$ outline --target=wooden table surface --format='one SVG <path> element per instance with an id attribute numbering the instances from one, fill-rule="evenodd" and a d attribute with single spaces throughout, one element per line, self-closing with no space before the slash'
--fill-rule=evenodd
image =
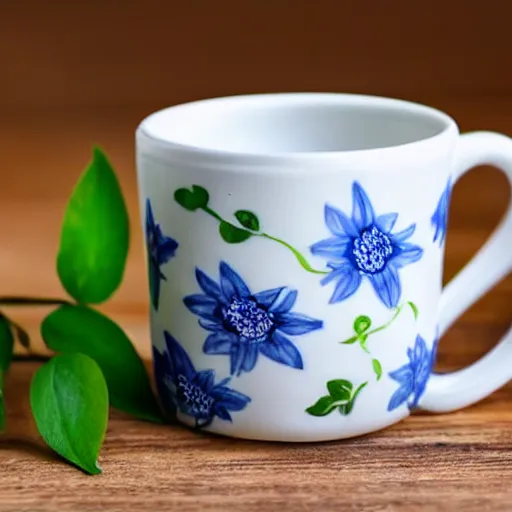
<path id="1" fill-rule="evenodd" d="M 447 415 L 416 414 L 396 426 L 361 438 L 321 444 L 291 445 L 237 441 L 193 433 L 183 428 L 149 425 L 113 412 L 101 458 L 104 474 L 90 478 L 63 463 L 41 444 L 30 416 L 27 396 L 31 376 L 39 363 L 22 359 L 14 364 L 7 379 L 8 431 L 0 440 L 0 511 L 37 511 L 158 510 L 197 511 L 217 510 L 266 511 L 334 510 L 339 511 L 512 511 L 512 388 L 510 384 L 475 406 Z M 132 248 L 124 283 L 114 299 L 101 308 L 124 326 L 145 359 L 149 354 L 146 282 L 134 174 L 133 131 L 138 121 L 154 107 L 119 110 L 13 113 L 0 116 L 0 230 L 3 242 L 0 248 L 1 294 L 64 296 L 56 277 L 55 262 L 61 216 L 71 188 L 88 159 L 92 143 L 100 143 L 108 151 L 120 177 L 132 219 Z M 484 167 L 463 178 L 455 190 L 451 212 L 446 261 L 446 280 L 453 276 L 485 240 L 506 206 L 511 194 L 501 173 Z M 455 369 L 471 363 L 491 348 L 511 323 L 512 282 L 511 275 L 465 314 L 441 341 L 438 369 Z M 512 134 L 512 102 L 509 97 L 433 98 L 430 104 L 445 109 L 458 120 L 462 130 L 489 129 Z M 32 332 L 35 354 L 46 353 L 38 336 L 38 323 L 46 311 L 16 308 L 9 313 Z M 19 357 L 27 355 L 17 348 Z"/>

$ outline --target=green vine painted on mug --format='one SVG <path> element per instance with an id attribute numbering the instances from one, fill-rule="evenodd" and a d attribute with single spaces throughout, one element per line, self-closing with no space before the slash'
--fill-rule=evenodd
<path id="1" fill-rule="evenodd" d="M 294 256 L 303 269 L 314 274 L 326 275 L 329 272 L 322 270 L 318 270 L 312 267 L 304 255 L 291 245 L 285 241 L 264 232 L 260 231 L 260 222 L 256 214 L 248 210 L 239 210 L 234 213 L 235 218 L 241 227 L 237 226 L 226 220 L 214 210 L 208 206 L 209 200 L 209 192 L 204 188 L 197 185 L 192 185 L 191 189 L 181 188 L 175 191 L 174 197 L 177 203 L 184 208 L 190 211 L 202 210 L 219 222 L 219 233 L 221 237 L 226 243 L 233 244 L 242 243 L 255 236 L 267 239 L 279 244 L 288 249 Z"/>
<path id="2" fill-rule="evenodd" d="M 337 379 L 326 382 L 326 386 L 328 394 L 321 397 L 312 405 L 305 410 L 309 415 L 320 417 L 325 416 L 337 409 L 341 415 L 348 415 L 352 411 L 357 397 L 362 390 L 369 382 L 364 382 L 354 389 L 353 383 L 344 379 Z"/>
<path id="3" fill-rule="evenodd" d="M 371 318 L 366 315 L 361 315 L 356 318 L 353 325 L 355 335 L 348 339 L 339 343 L 348 345 L 358 343 L 362 350 L 371 356 L 371 353 L 367 345 L 369 337 L 388 328 L 398 317 L 403 310 L 405 306 L 408 306 L 412 311 L 416 321 L 420 312 L 414 302 L 409 301 L 400 305 L 396 308 L 393 316 L 389 321 L 371 330 L 372 322 Z M 372 367 L 378 381 L 381 379 L 382 373 L 382 364 L 376 359 L 372 357 Z"/>

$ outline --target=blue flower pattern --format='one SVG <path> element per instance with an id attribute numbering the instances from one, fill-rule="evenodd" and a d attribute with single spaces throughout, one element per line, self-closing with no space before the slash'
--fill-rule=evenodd
<path id="1" fill-rule="evenodd" d="M 392 308 L 397 306 L 401 296 L 401 284 L 398 272 L 403 266 L 419 261 L 423 254 L 423 249 L 406 241 L 414 234 L 415 223 L 400 232 L 392 232 L 398 217 L 398 213 L 388 213 L 377 216 L 367 194 L 358 182 L 354 182 L 352 190 L 353 208 L 351 218 L 338 209 L 327 204 L 325 206 L 325 223 L 333 236 L 316 243 L 309 248 L 313 254 L 327 258 L 330 272 L 321 282 L 323 286 L 334 281 L 335 287 L 329 303 L 337 303 L 345 300 L 353 295 L 361 285 L 363 278 L 368 278 L 377 295 L 386 307 Z"/>
<path id="2" fill-rule="evenodd" d="M 442 194 L 441 195 L 436 208 L 431 218 L 431 225 L 434 229 L 433 242 L 438 242 L 441 248 L 444 243 L 446 238 L 449 206 L 451 194 L 452 184 L 450 178 Z"/>
<path id="3" fill-rule="evenodd" d="M 231 378 L 226 378 L 215 384 L 215 373 L 213 369 L 197 371 L 183 348 L 169 332 L 164 331 L 165 347 L 163 353 L 153 348 L 155 375 L 159 394 L 165 406 L 175 414 L 179 411 L 183 414 L 194 419 L 197 427 L 203 428 L 209 426 L 216 417 L 225 421 L 232 421 L 231 412 L 237 412 L 243 410 L 251 400 L 248 396 L 228 387 Z"/>
<path id="4" fill-rule="evenodd" d="M 303 335 L 321 328 L 323 322 L 298 313 L 291 312 L 297 298 L 297 291 L 281 287 L 253 294 L 239 275 L 226 262 L 220 262 L 220 285 L 200 270 L 196 268 L 196 279 L 203 293 L 185 297 L 184 302 L 189 310 L 200 317 L 199 324 L 209 332 L 202 350 L 209 355 L 228 355 L 230 359 L 230 374 L 238 376 L 253 369 L 260 354 L 278 363 L 297 369 L 303 369 L 303 361 L 299 351 L 287 336 Z"/>
<path id="5" fill-rule="evenodd" d="M 399 387 L 392 396 L 388 405 L 388 411 L 392 411 L 406 402 L 410 410 L 417 407 L 420 399 L 424 393 L 435 362 L 438 339 L 434 341 L 433 348 L 429 351 L 424 339 L 418 335 L 415 342 L 414 348 L 408 348 L 407 351 L 409 362 L 398 369 L 389 373 L 389 377 L 398 383 Z"/>
<path id="6" fill-rule="evenodd" d="M 252 399 L 228 386 L 231 378 L 253 370 L 260 354 L 278 363 L 297 369 L 303 369 L 304 365 L 301 354 L 289 337 L 303 335 L 322 328 L 323 321 L 292 311 L 297 298 L 297 291 L 282 287 L 253 293 L 235 270 L 222 260 L 219 269 L 220 279 L 218 283 L 201 270 L 196 268 L 196 280 L 203 293 L 186 296 L 183 300 L 187 308 L 199 318 L 199 324 L 209 332 L 203 346 L 205 355 L 229 355 L 231 376 L 215 384 L 215 370 L 197 371 L 182 346 L 165 330 L 165 351 L 153 349 L 156 379 L 159 393 L 167 408 L 194 418 L 197 427 L 208 427 L 215 418 L 232 422 L 231 412 L 242 411 Z M 340 303 L 352 296 L 359 288 L 364 278 L 369 280 L 376 294 L 386 307 L 393 308 L 398 305 L 401 295 L 399 269 L 421 259 L 424 249 L 408 241 L 415 231 L 415 223 L 398 232 L 392 231 L 398 218 L 398 213 L 376 214 L 367 193 L 357 181 L 352 186 L 352 213 L 350 217 L 331 205 L 325 204 L 325 222 L 332 236 L 311 246 L 312 254 L 327 258 L 329 271 L 321 284 L 336 283 L 329 303 Z M 387 410 L 391 411 L 406 403 L 411 410 L 418 406 L 434 364 L 438 338 L 434 342 L 432 350 L 428 349 L 424 339 L 418 334 L 413 348 L 407 348 L 408 363 L 388 374 L 399 386 L 390 399 Z M 175 255 L 179 243 L 164 234 L 155 221 L 149 200 L 146 205 L 146 240 L 148 253 L 152 304 L 157 310 L 161 281 L 166 279 L 159 268 Z M 433 241 L 442 246 L 446 237 L 447 219 L 451 188 L 450 179 L 430 220 L 434 231 Z"/>
<path id="7" fill-rule="evenodd" d="M 161 280 L 166 280 L 165 276 L 161 271 L 161 266 L 168 262 L 174 256 L 178 246 L 177 241 L 170 237 L 163 234 L 160 225 L 156 224 L 150 202 L 147 198 L 146 205 L 146 242 L 148 257 L 148 266 L 149 280 L 151 301 L 155 310 L 158 310 L 159 302 Z"/>

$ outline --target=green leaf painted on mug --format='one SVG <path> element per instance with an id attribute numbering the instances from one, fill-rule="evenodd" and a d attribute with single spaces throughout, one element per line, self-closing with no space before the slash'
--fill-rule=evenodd
<path id="1" fill-rule="evenodd" d="M 129 223 L 127 210 L 118 180 L 105 154 L 99 148 L 95 148 L 92 160 L 78 182 L 68 203 L 64 218 L 57 261 L 57 271 L 62 284 L 68 293 L 77 301 L 81 303 L 97 304 L 106 301 L 119 286 L 123 277 L 129 244 Z"/>
<path id="2" fill-rule="evenodd" d="M 56 356 L 39 369 L 33 377 L 30 390 L 30 404 L 38 430 L 45 442 L 55 451 L 66 459 L 90 474 L 97 474 L 102 472 L 96 461 L 104 439 L 108 418 L 108 392 L 104 377 L 98 365 L 90 358 L 82 354 L 76 353 Z"/>
<path id="3" fill-rule="evenodd" d="M 175 201 L 179 204 L 184 208 L 190 211 L 194 211 L 201 208 L 207 208 L 209 200 L 209 196 L 208 191 L 204 188 L 198 185 L 192 185 L 191 190 L 186 188 L 181 188 L 175 191 L 174 195 Z"/>
<path id="4" fill-rule="evenodd" d="M 354 402 L 357 397 L 362 390 L 363 388 L 367 386 L 368 382 L 363 382 L 365 383 L 360 384 L 353 393 L 351 401 Z"/>
<path id="5" fill-rule="evenodd" d="M 325 416 L 331 412 L 335 407 L 333 404 L 333 400 L 331 396 L 323 396 L 313 405 L 306 409 L 306 412 L 313 416 L 322 417 L 320 416 Z"/>
<path id="6" fill-rule="evenodd" d="M 252 236 L 252 233 L 244 229 L 241 229 L 227 222 L 223 221 L 219 223 L 219 232 L 221 236 L 224 241 L 230 244 L 234 244 L 243 242 Z"/>
<path id="7" fill-rule="evenodd" d="M 259 220 L 257 216 L 253 212 L 245 210 L 239 210 L 235 212 L 235 216 L 239 223 L 244 227 L 253 231 L 258 231 L 260 227 Z"/>
<path id="8" fill-rule="evenodd" d="M 377 378 L 379 381 L 382 375 L 382 367 L 380 362 L 376 359 L 372 359 L 372 364 L 373 370 Z"/>
<path id="9" fill-rule="evenodd" d="M 367 347 L 366 345 L 368 340 L 368 336 L 367 334 L 363 334 L 358 337 L 358 338 L 360 342 L 360 346 L 366 353 L 370 354 L 370 352 Z"/>
<path id="10" fill-rule="evenodd" d="M 355 319 L 354 324 L 354 331 L 359 335 L 363 334 L 364 333 L 370 328 L 372 323 L 370 317 L 364 315 L 360 315 Z"/>
<path id="11" fill-rule="evenodd" d="M 357 336 L 352 337 L 345 341 L 341 342 L 343 344 L 353 344 L 359 341 L 359 336 L 355 335 Z"/>
<path id="12" fill-rule="evenodd" d="M 332 397 L 334 401 L 346 401 L 350 400 L 353 386 L 351 382 L 343 379 L 338 379 L 327 382 L 327 388 L 331 397 Z"/>
<path id="13" fill-rule="evenodd" d="M 407 303 L 410 307 L 412 309 L 415 320 L 417 320 L 419 315 L 419 311 L 417 306 L 412 301 L 408 301 Z"/>
<path id="14" fill-rule="evenodd" d="M 344 415 L 346 415 L 350 414 L 355 404 L 356 399 L 359 394 L 362 390 L 368 383 L 369 382 L 365 382 L 358 386 L 358 387 L 354 392 L 352 396 L 350 401 L 346 404 L 341 405 L 339 408 L 339 412 Z"/>
<path id="15" fill-rule="evenodd" d="M 148 376 L 141 360 L 129 339 L 121 328 L 114 322 L 99 312 L 84 306 L 74 305 L 63 305 L 45 318 L 41 326 L 42 337 L 49 348 L 59 353 L 83 353 L 90 357 L 100 366 L 107 383 L 112 406 L 141 419 L 158 422 L 162 421 L 160 411 L 151 389 Z"/>
<path id="16" fill-rule="evenodd" d="M 348 415 L 351 410 L 350 408 L 349 410 L 349 406 L 351 406 L 351 402 L 347 402 L 346 404 L 341 405 L 338 407 L 338 411 L 343 415 Z"/>

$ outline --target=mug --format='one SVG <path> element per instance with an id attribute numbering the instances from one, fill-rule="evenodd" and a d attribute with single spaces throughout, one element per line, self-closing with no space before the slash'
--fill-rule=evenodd
<path id="1" fill-rule="evenodd" d="M 512 330 L 490 353 L 466 369 L 445 375 L 432 373 L 439 338 L 464 311 L 512 269 L 512 216 L 510 208 L 491 238 L 467 266 L 443 290 L 442 273 L 450 195 L 456 180 L 472 167 L 487 163 L 501 168 L 512 182 L 512 139 L 496 133 L 477 132 L 460 136 L 455 120 L 436 109 L 395 99 L 337 93 L 287 93 L 238 96 L 204 100 L 167 108 L 146 117 L 136 129 L 136 146 L 139 196 L 147 249 L 151 333 L 157 389 L 169 417 L 192 427 L 227 436 L 260 440 L 299 442 L 322 441 L 362 435 L 396 423 L 418 408 L 441 413 L 469 406 L 512 379 Z"/>

